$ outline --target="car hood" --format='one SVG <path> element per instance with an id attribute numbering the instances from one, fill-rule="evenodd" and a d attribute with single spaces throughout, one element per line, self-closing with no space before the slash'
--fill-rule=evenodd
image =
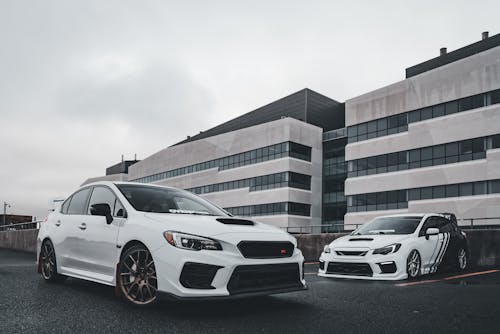
<path id="1" fill-rule="evenodd" d="M 250 219 L 231 217 L 223 217 L 198 215 L 159 213 L 145 213 L 145 217 L 161 224 L 162 229 L 176 231 L 201 236 L 214 238 L 229 241 L 241 239 L 249 240 L 276 241 L 291 241 L 295 242 L 294 238 L 286 232 L 275 227 L 260 223 Z M 253 225 L 226 224 L 216 219 L 225 220 L 223 219 L 252 221 Z"/>
<path id="2" fill-rule="evenodd" d="M 356 249 L 374 249 L 384 247 L 392 244 L 401 242 L 406 239 L 407 239 L 412 235 L 348 235 L 339 238 L 333 241 L 330 245 L 331 248 L 336 249 L 347 249 L 351 248 Z"/>

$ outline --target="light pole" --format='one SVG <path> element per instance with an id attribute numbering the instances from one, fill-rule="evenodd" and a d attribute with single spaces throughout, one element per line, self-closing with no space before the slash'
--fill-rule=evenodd
<path id="1" fill-rule="evenodd" d="M 5 202 L 3 202 L 3 224 L 5 227 L 6 223 L 6 213 L 7 207 L 11 208 L 11 205 Z"/>

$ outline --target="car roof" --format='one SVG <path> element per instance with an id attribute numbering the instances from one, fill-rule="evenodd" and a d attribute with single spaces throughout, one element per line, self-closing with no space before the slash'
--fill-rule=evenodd
<path id="1" fill-rule="evenodd" d="M 404 214 L 398 214 L 388 215 L 378 216 L 378 218 L 398 217 L 418 217 L 422 218 L 427 215 L 431 215 L 433 214 L 417 213 L 408 213 Z"/>
<path id="2" fill-rule="evenodd" d="M 407 213 L 403 214 L 401 214 L 385 215 L 376 217 L 376 218 L 380 218 L 399 217 L 406 217 L 423 218 L 431 216 L 437 216 L 447 218 L 446 214 L 438 213 Z"/>
<path id="3" fill-rule="evenodd" d="M 117 186 L 118 185 L 135 185 L 153 187 L 169 188 L 173 189 L 177 189 L 178 188 L 167 186 L 154 184 L 148 183 L 131 182 L 125 181 L 97 181 L 87 184 L 86 184 L 81 188 L 92 186 L 101 185 L 105 185 L 109 186 L 113 185 Z"/>
<path id="4" fill-rule="evenodd" d="M 119 182 L 112 182 L 113 184 L 118 185 L 135 185 L 140 186 L 155 187 L 162 188 L 177 189 L 181 189 L 179 188 L 168 186 L 155 184 L 147 183 L 133 182 L 121 181 Z"/>

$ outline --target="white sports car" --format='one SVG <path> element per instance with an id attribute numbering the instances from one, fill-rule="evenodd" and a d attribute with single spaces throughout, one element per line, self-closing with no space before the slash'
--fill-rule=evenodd
<path id="1" fill-rule="evenodd" d="M 296 240 L 286 232 L 276 228 L 249 220 L 232 217 L 225 211 L 205 200 L 186 191 L 173 188 L 133 183 L 97 182 L 83 187 L 74 193 L 42 223 L 37 240 L 38 269 L 44 279 L 50 282 L 59 281 L 69 276 L 115 286 L 115 292 L 133 304 L 144 305 L 151 304 L 163 295 L 179 298 L 217 298 L 278 293 L 306 289 L 303 273 L 303 254 L 296 247 Z"/>
<path id="2" fill-rule="evenodd" d="M 345 278 L 397 280 L 416 277 L 420 275 L 432 273 L 442 269 L 451 267 L 455 269 L 465 270 L 467 266 L 468 250 L 466 235 L 459 229 L 454 214 L 405 214 L 379 217 L 361 226 L 349 235 L 338 238 L 325 247 L 320 257 L 319 276 Z"/>

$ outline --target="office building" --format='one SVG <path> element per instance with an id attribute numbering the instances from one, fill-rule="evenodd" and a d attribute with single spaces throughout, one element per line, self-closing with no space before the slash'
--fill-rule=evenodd
<path id="1" fill-rule="evenodd" d="M 440 56 L 408 68 L 404 80 L 348 100 L 343 104 L 307 88 L 191 137 L 139 161 L 123 162 L 107 170 L 107 176 L 86 180 L 125 180 L 174 186 L 189 190 L 210 200 L 236 215 L 257 217 L 262 221 L 297 232 L 349 230 L 379 215 L 396 213 L 451 212 L 456 214 L 462 224 L 491 225 L 500 223 L 500 164 L 500 34 L 490 37 L 485 33 L 480 41 L 448 53 L 442 48 Z"/>

